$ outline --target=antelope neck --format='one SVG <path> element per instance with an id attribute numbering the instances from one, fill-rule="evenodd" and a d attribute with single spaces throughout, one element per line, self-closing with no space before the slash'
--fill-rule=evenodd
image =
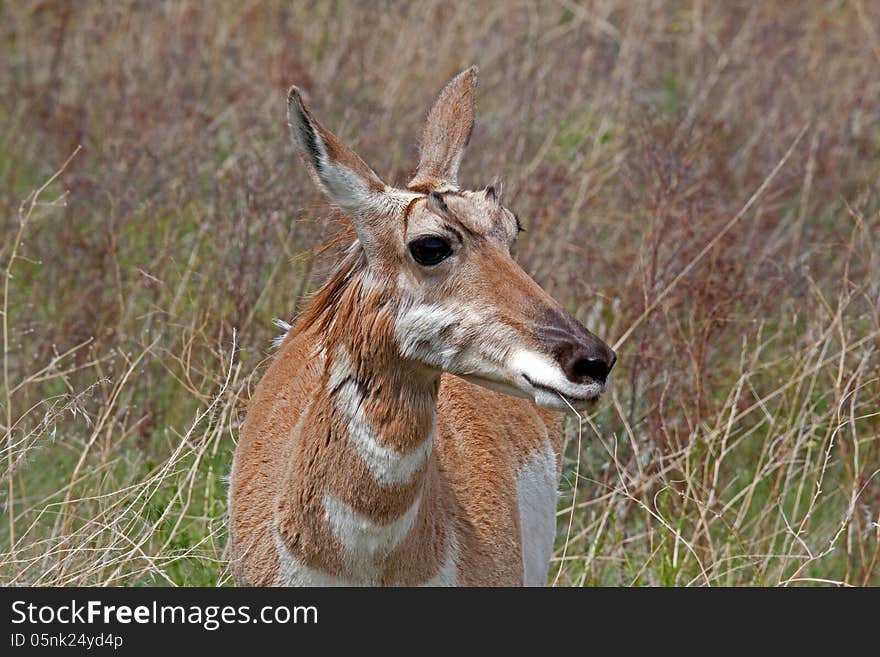
<path id="1" fill-rule="evenodd" d="M 336 340 L 325 338 L 326 370 L 325 393 L 330 404 L 334 434 L 345 438 L 354 449 L 347 453 L 364 464 L 350 463 L 349 474 L 353 490 L 373 490 L 375 496 L 399 496 L 421 499 L 432 464 L 440 373 L 400 357 L 393 331 L 393 323 L 389 323 L 386 330 L 371 331 L 368 340 L 361 332 L 353 332 Z M 348 322 L 360 324 L 385 324 L 374 316 L 348 317 Z"/>

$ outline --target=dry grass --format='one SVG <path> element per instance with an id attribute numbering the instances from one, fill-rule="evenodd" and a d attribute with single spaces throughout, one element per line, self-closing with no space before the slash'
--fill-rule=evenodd
<path id="1" fill-rule="evenodd" d="M 226 473 L 246 400 L 269 354 L 273 317 L 291 318 L 300 299 L 319 285 L 330 261 L 313 250 L 336 231 L 290 150 L 284 128 L 283 89 L 295 82 L 308 90 L 317 112 L 387 178 L 401 183 L 415 161 L 415 138 L 431 98 L 449 76 L 472 62 L 481 66 L 477 125 L 461 177 L 475 188 L 503 176 L 507 202 L 528 225 L 519 259 L 545 288 L 621 352 L 613 389 L 592 415 L 569 421 L 553 580 L 557 585 L 880 584 L 880 76 L 880 8 L 874 2 L 535 2 L 458 4 L 421 0 L 373 3 L 9 2 L 0 5 L 0 264 L 3 282 L 2 491 L 0 581 L 7 584 L 215 584 L 229 581 L 223 558 Z"/>

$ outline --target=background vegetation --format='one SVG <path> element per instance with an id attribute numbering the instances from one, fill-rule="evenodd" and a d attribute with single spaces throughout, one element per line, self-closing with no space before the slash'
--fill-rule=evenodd
<path id="1" fill-rule="evenodd" d="M 418 131 L 430 102 L 447 78 L 471 63 L 479 64 L 478 120 L 461 178 L 473 188 L 503 176 L 506 202 L 527 224 L 519 261 L 544 287 L 621 353 L 612 390 L 589 418 L 570 417 L 552 582 L 558 585 L 783 585 L 807 583 L 880 584 L 880 189 L 880 4 L 873 2 L 550 1 L 546 2 L 155 2 L 120 0 L 112 2 L 21 1 L 0 3 L 0 258 L 2 309 L 0 582 L 7 584 L 227 584 L 223 557 L 226 478 L 245 404 L 268 359 L 273 317 L 290 319 L 333 262 L 315 249 L 338 231 L 289 147 L 284 120 L 284 90 L 293 82 L 307 89 L 316 112 L 388 180 L 403 183 L 415 162 Z"/>

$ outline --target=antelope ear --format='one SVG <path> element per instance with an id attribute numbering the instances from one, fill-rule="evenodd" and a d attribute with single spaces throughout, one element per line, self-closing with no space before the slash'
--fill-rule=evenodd
<path id="1" fill-rule="evenodd" d="M 302 155 L 311 176 L 334 204 L 354 215 L 357 229 L 357 217 L 375 207 L 385 193 L 386 186 L 370 167 L 364 163 L 362 159 L 315 119 L 303 101 L 300 89 L 295 86 L 288 91 L 288 123 L 293 140 Z"/>
<path id="2" fill-rule="evenodd" d="M 429 113 L 422 135 L 419 152 L 419 165 L 413 178 L 408 184 L 408 188 L 423 192 L 436 191 L 440 192 L 458 190 L 458 170 L 464 150 L 470 138 L 474 122 L 474 99 L 477 77 L 477 68 L 473 66 L 458 74 L 444 87 Z"/>

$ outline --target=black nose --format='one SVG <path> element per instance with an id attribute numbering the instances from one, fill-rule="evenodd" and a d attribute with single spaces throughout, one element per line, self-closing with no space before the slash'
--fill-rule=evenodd
<path id="1" fill-rule="evenodd" d="M 613 350 L 571 316 L 560 310 L 555 310 L 545 315 L 545 322 L 536 328 L 536 336 L 556 361 L 568 380 L 574 383 L 583 384 L 594 382 L 604 384 L 617 359 Z"/>
<path id="2" fill-rule="evenodd" d="M 599 348 L 579 347 L 573 348 L 560 364 L 567 378 L 571 381 L 577 383 L 586 383 L 593 381 L 604 384 L 616 361 L 616 355 L 608 346 L 602 345 L 603 349 Z"/>

